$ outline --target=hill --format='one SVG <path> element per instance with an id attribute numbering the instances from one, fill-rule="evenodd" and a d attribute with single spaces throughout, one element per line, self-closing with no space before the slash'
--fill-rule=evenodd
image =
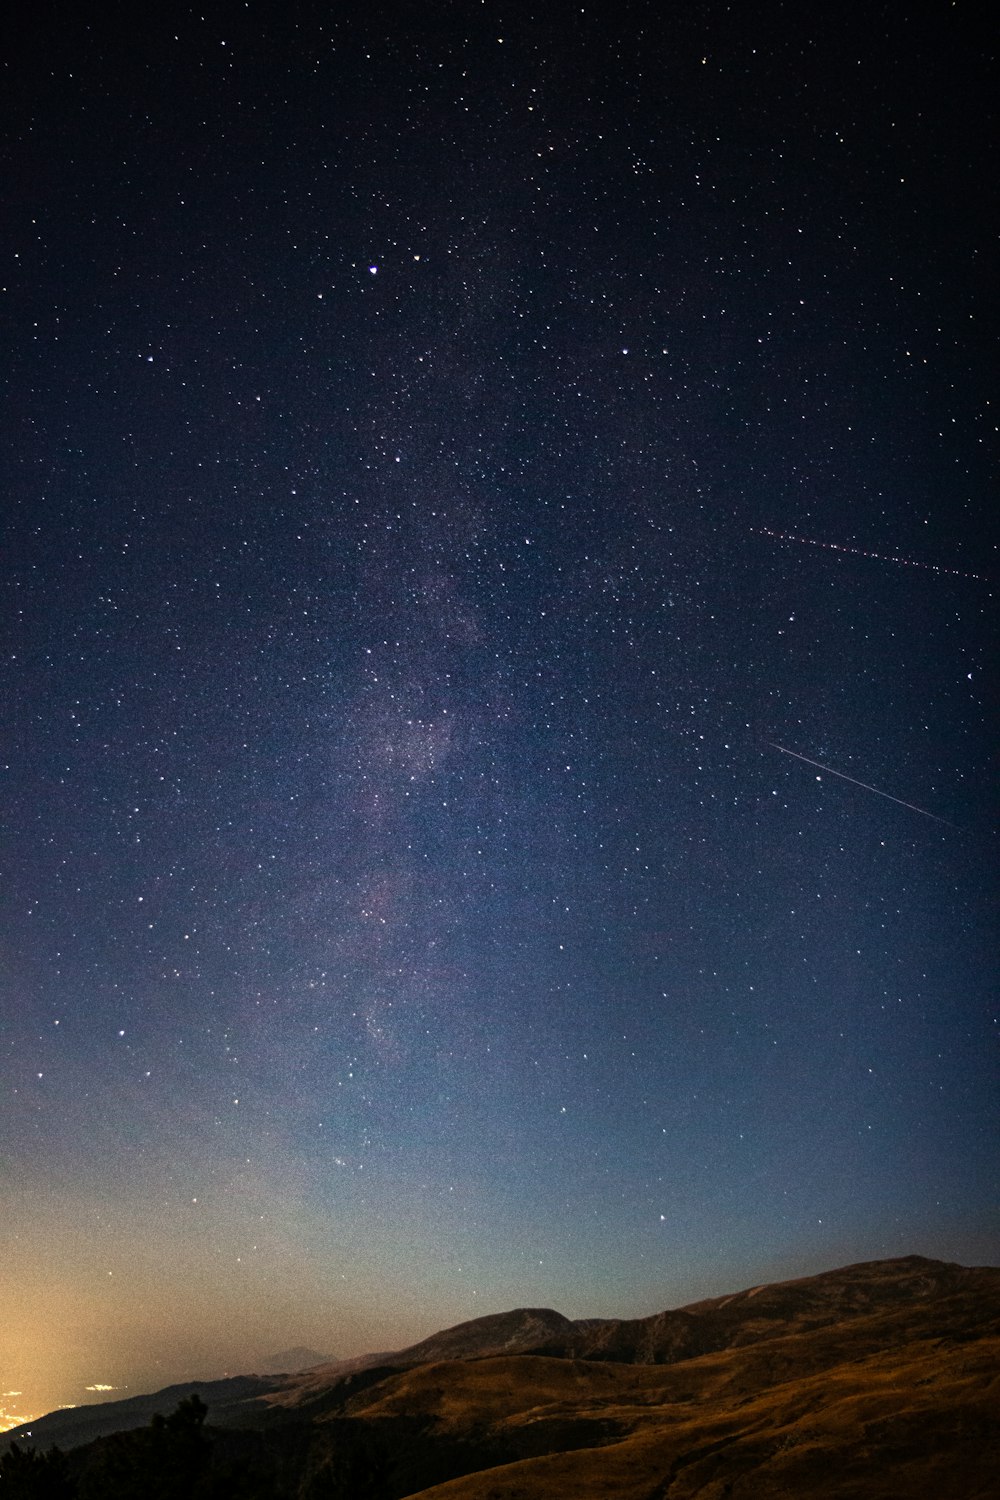
<path id="1" fill-rule="evenodd" d="M 200 1388 L 212 1428 L 229 1459 L 255 1444 L 257 1479 L 266 1447 L 286 1454 L 263 1494 L 298 1496 L 319 1475 L 343 1473 L 344 1456 L 361 1454 L 371 1481 L 344 1480 L 359 1493 L 426 1500 L 525 1500 L 614 1495 L 619 1500 L 768 1500 L 795 1495 L 855 1497 L 859 1500 L 983 1499 L 996 1493 L 996 1456 L 1000 1451 L 1000 1270 L 967 1268 L 911 1257 L 848 1267 L 806 1279 L 758 1287 L 637 1320 L 570 1320 L 549 1309 L 522 1309 L 458 1325 L 406 1349 L 284 1376 Z M 53 1414 L 32 1425 L 32 1442 L 70 1447 L 85 1440 L 89 1420 L 136 1425 L 134 1401 Z M 142 1400 L 168 1410 L 177 1391 Z M 72 1456 L 79 1474 L 86 1472 L 88 1449 Z"/>

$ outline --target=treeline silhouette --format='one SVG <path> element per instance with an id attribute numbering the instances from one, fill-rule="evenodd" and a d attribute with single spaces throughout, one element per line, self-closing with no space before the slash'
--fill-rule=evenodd
<path id="1" fill-rule="evenodd" d="M 374 1449 L 371 1440 L 346 1424 L 335 1424 L 336 1431 L 320 1432 L 299 1425 L 270 1432 L 206 1429 L 207 1405 L 195 1394 L 181 1401 L 170 1416 L 155 1415 L 148 1427 L 103 1438 L 67 1455 L 55 1447 L 44 1453 L 13 1443 L 0 1460 L 0 1500 L 387 1500 L 389 1468 L 385 1455 Z"/>

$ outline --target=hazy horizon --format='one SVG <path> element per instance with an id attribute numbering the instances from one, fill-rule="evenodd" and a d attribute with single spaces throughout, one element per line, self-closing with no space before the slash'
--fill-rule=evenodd
<path id="1" fill-rule="evenodd" d="M 59 1408 L 116 1402 L 162 1390 L 173 1385 L 275 1371 L 274 1350 L 265 1351 L 240 1343 L 221 1327 L 191 1342 L 189 1355 L 182 1340 L 172 1353 L 164 1346 L 152 1366 L 137 1330 L 135 1352 L 120 1348 L 113 1363 L 118 1383 L 85 1379 L 101 1361 L 79 1356 L 76 1369 L 34 1384 L 35 1402 L 30 1402 L 28 1389 L 0 1393 L 0 1431 Z M 348 1360 L 368 1354 L 401 1350 L 457 1324 L 522 1307 L 545 1305 L 570 1318 L 639 1318 L 689 1305 L 701 1300 L 746 1290 L 753 1285 L 795 1279 L 837 1269 L 848 1261 L 835 1264 L 788 1268 L 779 1274 L 761 1274 L 759 1280 L 721 1285 L 692 1279 L 686 1291 L 669 1300 L 633 1308 L 615 1308 L 608 1303 L 569 1310 L 558 1302 L 542 1303 L 530 1299 L 453 1314 L 444 1309 L 438 1321 L 414 1318 L 411 1324 L 400 1323 L 395 1337 L 390 1335 L 390 1325 L 371 1318 L 357 1326 L 385 1327 L 387 1337 L 367 1341 L 361 1332 L 356 1347 L 339 1347 L 328 1355 L 331 1360 Z M 895 1259 L 913 1252 L 900 1251 L 898 1255 L 874 1256 L 870 1259 Z M 22 1368 L 31 1376 L 31 1360 L 22 1361 Z M 927 1255 L 927 1259 L 952 1260 L 953 1256 Z M 220 1348 L 231 1350 L 228 1360 L 218 1353 Z M 47 1368 L 43 1355 L 38 1368 Z M 981 1264 L 972 1259 L 962 1264 Z"/>

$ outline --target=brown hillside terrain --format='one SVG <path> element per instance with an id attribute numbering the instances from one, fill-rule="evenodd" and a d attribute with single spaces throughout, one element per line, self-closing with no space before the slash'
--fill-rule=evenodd
<path id="1" fill-rule="evenodd" d="M 520 1309 L 463 1323 L 402 1351 L 366 1357 L 263 1380 L 256 1376 L 202 1387 L 219 1454 L 254 1455 L 251 1467 L 272 1465 L 274 1484 L 259 1495 L 297 1495 L 297 1463 L 316 1475 L 335 1472 L 346 1451 L 370 1456 L 381 1477 L 366 1493 L 390 1500 L 613 1500 L 776 1500 L 804 1496 L 850 1500 L 988 1500 L 1000 1494 L 1000 1270 L 966 1268 L 912 1257 L 847 1267 L 815 1277 L 760 1287 L 638 1320 L 570 1320 L 549 1309 Z M 80 1473 L 100 1458 L 101 1435 L 146 1424 L 150 1409 L 169 1411 L 188 1386 L 150 1397 L 49 1415 L 25 1435 L 39 1446 L 96 1443 L 97 1457 L 78 1447 Z"/>
<path id="2" fill-rule="evenodd" d="M 591 1496 L 624 1500 L 763 1499 L 805 1495 L 881 1500 L 972 1500 L 996 1496 L 1000 1461 L 1000 1274 L 912 1261 L 865 1266 L 702 1303 L 676 1314 L 586 1330 L 597 1359 L 521 1354 L 427 1363 L 390 1375 L 321 1413 L 313 1391 L 304 1400 L 332 1433 L 341 1421 L 364 1425 L 396 1459 L 395 1494 L 418 1494 L 425 1500 L 536 1500 Z M 671 1343 L 681 1327 L 686 1345 L 729 1339 L 728 1346 L 665 1364 L 613 1362 L 605 1351 L 650 1350 L 663 1359 L 665 1326 Z M 442 1484 L 418 1485 L 435 1457 L 448 1467 L 473 1471 Z M 463 1347 L 473 1338 L 473 1325 L 464 1325 Z"/>
<path id="3" fill-rule="evenodd" d="M 1000 1337 L 964 1344 L 918 1341 L 908 1348 L 844 1360 L 815 1374 L 780 1381 L 752 1395 L 734 1395 L 762 1373 L 737 1352 L 702 1357 L 669 1373 L 654 1367 L 620 1367 L 548 1360 L 490 1360 L 476 1366 L 431 1366 L 390 1385 L 363 1413 L 368 1422 L 393 1428 L 397 1417 L 422 1415 L 442 1438 L 457 1439 L 494 1466 L 418 1492 L 422 1500 L 526 1500 L 566 1496 L 620 1497 L 624 1500 L 683 1500 L 694 1496 L 755 1500 L 804 1495 L 881 1500 L 985 1500 L 996 1495 L 1000 1454 Z M 504 1453 L 522 1456 L 498 1467 L 494 1461 Z"/>

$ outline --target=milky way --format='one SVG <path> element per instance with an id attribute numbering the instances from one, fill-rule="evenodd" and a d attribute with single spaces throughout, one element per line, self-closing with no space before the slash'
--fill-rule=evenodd
<path id="1" fill-rule="evenodd" d="M 746 13 L 719 8 L 517 9 L 265 5 L 206 14 L 22 23 L 10 52 L 4 577 L 0 1267 L 4 1380 L 26 1411 L 253 1365 L 296 1343 L 343 1355 L 406 1343 L 450 1322 L 518 1304 L 621 1317 L 853 1260 L 913 1252 L 970 1262 L 997 1256 L 995 1015 L 989 984 L 995 829 L 985 697 L 996 539 L 986 498 L 994 428 L 986 403 L 988 79 L 960 12 Z M 817 781 L 768 741 L 841 769 Z M 843 781 L 896 790 L 936 822 Z"/>

